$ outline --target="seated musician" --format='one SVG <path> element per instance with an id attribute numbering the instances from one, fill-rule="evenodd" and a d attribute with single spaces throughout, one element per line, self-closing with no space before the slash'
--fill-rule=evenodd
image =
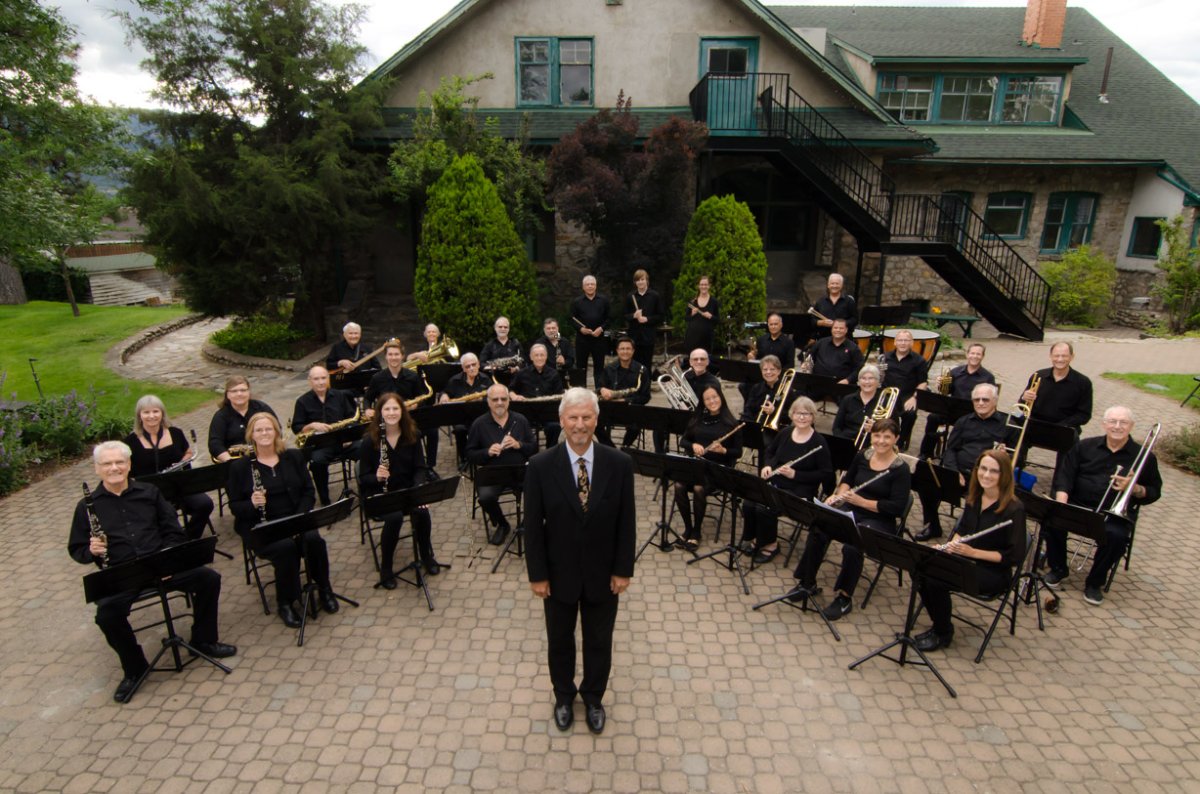
<path id="1" fill-rule="evenodd" d="M 486 371 L 490 372 L 504 370 L 514 374 L 519 369 L 519 360 L 522 356 L 522 348 L 518 339 L 509 337 L 510 323 L 508 318 L 502 316 L 497 318 L 494 324 L 495 337 L 485 344 L 480 354 L 480 358 Z M 517 358 L 518 362 L 512 362 L 502 367 L 494 366 L 493 362 Z"/>
<path id="2" fill-rule="evenodd" d="M 975 386 L 981 383 L 996 384 L 995 377 L 991 372 L 981 366 L 986 350 L 984 345 L 976 342 L 969 345 L 966 354 L 966 364 L 957 366 L 950 370 L 950 387 L 949 396 L 960 399 L 971 399 Z M 939 436 L 939 429 L 947 424 L 946 417 L 940 414 L 929 414 L 926 419 L 925 428 L 920 448 L 920 456 L 924 458 L 934 457 Z"/>
<path id="3" fill-rule="evenodd" d="M 158 473 L 183 461 L 192 461 L 195 453 L 180 428 L 171 425 L 163 402 L 156 395 L 143 395 L 135 405 L 134 430 L 124 441 L 132 450 L 130 474 L 135 478 Z M 195 539 L 201 536 L 213 509 L 213 501 L 205 492 L 183 496 L 179 505 L 186 519 L 184 529 L 188 539 Z"/>
<path id="4" fill-rule="evenodd" d="M 407 355 L 406 361 L 413 361 L 424 364 L 429 362 L 429 351 L 433 349 L 438 343 L 440 338 L 440 331 L 437 325 L 433 323 L 428 323 L 423 330 L 423 337 L 425 344 L 424 348 L 415 350 Z"/>
<path id="5" fill-rule="evenodd" d="M 1083 428 L 1091 419 L 1093 411 L 1093 386 L 1089 378 L 1071 367 L 1074 358 L 1073 345 L 1069 342 L 1057 342 L 1050 347 L 1051 367 L 1035 372 L 1040 381 L 1036 394 L 1031 388 L 1033 380 L 1031 376 L 1022 395 L 1022 402 L 1033 401 L 1031 417 L 1042 422 L 1071 427 L 1077 440 Z M 1063 459 L 1065 452 L 1059 454 L 1056 461 L 1056 469 Z M 1023 465 L 1024 449 L 1018 461 L 1018 466 Z"/>
<path id="6" fill-rule="evenodd" d="M 782 369 L 779 358 L 769 353 L 760 360 L 761 381 L 750 386 L 743 405 L 741 420 L 750 423 L 758 423 L 764 425 L 762 433 L 764 448 L 770 445 L 778 431 L 765 428 L 766 423 L 777 407 L 774 401 L 781 382 Z M 780 410 L 787 411 L 786 404 Z M 788 395 L 782 395 L 785 401 Z M 760 413 L 763 419 L 760 423 Z"/>
<path id="7" fill-rule="evenodd" d="M 523 415 L 509 410 L 510 392 L 503 384 L 493 384 L 487 389 L 488 413 L 479 417 L 472 423 L 466 446 L 467 457 L 475 466 L 499 465 L 523 465 L 537 450 L 537 443 L 529 422 Z M 510 526 L 498 503 L 499 498 L 506 488 L 502 486 L 479 486 L 476 491 L 480 506 L 496 528 L 488 541 L 494 545 L 502 545 L 510 530 Z"/>
<path id="8" fill-rule="evenodd" d="M 816 406 L 809 398 L 801 396 L 794 401 L 789 409 L 790 427 L 777 434 L 765 453 L 765 464 L 760 471 L 760 476 L 777 487 L 800 497 L 811 499 L 817 496 L 820 489 L 832 490 L 834 482 L 833 464 L 827 441 L 813 428 Z M 778 554 L 778 513 L 775 509 L 746 501 L 743 505 L 743 532 L 740 545 L 751 554 L 755 564 L 763 564 L 772 560 Z"/>
<path id="9" fill-rule="evenodd" d="M 911 331 L 903 328 L 896 332 L 894 350 L 886 354 L 884 358 L 886 368 L 883 380 L 883 388 L 894 387 L 899 388 L 898 406 L 901 426 L 900 449 L 907 450 L 913 427 L 916 420 L 916 403 L 915 390 L 928 390 L 928 362 L 923 356 L 913 351 L 913 337 Z"/>
<path id="10" fill-rule="evenodd" d="M 702 348 L 694 348 L 689 355 L 689 368 L 683 371 L 684 380 L 691 388 L 696 399 L 697 411 L 703 407 L 702 394 L 704 390 L 711 387 L 721 391 L 721 383 L 716 376 L 708 372 L 709 358 L 708 352 Z M 664 430 L 655 430 L 653 434 L 653 444 L 656 452 L 661 452 L 666 449 L 668 442 L 668 433 Z"/>
<path id="11" fill-rule="evenodd" d="M 911 483 L 911 475 L 907 465 L 899 458 L 896 446 L 900 430 L 895 419 L 887 418 L 875 423 L 871 430 L 871 447 L 856 456 L 833 494 L 825 500 L 826 504 L 853 511 L 860 532 L 875 531 L 895 535 L 899 532 L 899 522 L 907 505 Z M 853 595 L 862 572 L 863 554 L 857 546 L 843 544 L 841 569 L 835 583 L 835 598 L 821 611 L 828 620 L 836 620 L 852 611 Z M 809 533 L 801 558 L 794 574 L 800 583 L 791 596 L 796 600 L 816 592 L 816 574 L 825 557 L 831 538 L 818 530 Z"/>
<path id="12" fill-rule="evenodd" d="M 373 405 L 384 393 L 395 393 L 407 402 L 418 400 L 431 396 L 425 378 L 413 369 L 404 367 L 405 360 L 403 343 L 398 339 L 391 339 L 385 347 L 386 368 L 373 376 L 366 390 L 368 405 Z M 432 469 L 436 467 L 440 437 L 440 428 L 430 427 L 423 434 L 427 464 Z M 372 410 L 367 413 L 369 418 L 375 419 Z"/>
<path id="13" fill-rule="evenodd" d="M 633 274 L 635 290 L 628 295 L 624 302 L 623 311 L 629 327 L 628 335 L 634 345 L 634 359 L 648 369 L 652 364 L 656 330 L 666 315 L 665 304 L 659 294 L 649 286 L 649 276 L 646 270 L 639 268 Z"/>
<path id="14" fill-rule="evenodd" d="M 231 466 L 227 486 L 230 507 L 235 519 L 235 530 L 245 541 L 257 523 L 307 512 L 314 508 L 315 490 L 302 453 L 298 450 L 286 448 L 280 427 L 274 416 L 266 413 L 252 416 L 247 425 L 246 441 L 254 446 L 252 455 L 240 458 Z M 308 576 L 318 585 L 320 606 L 328 613 L 337 613 L 339 606 L 330 582 L 330 571 L 326 544 L 318 530 L 313 529 L 291 538 L 276 541 L 256 551 L 258 556 L 268 559 L 273 566 L 279 617 L 287 627 L 300 627 L 300 610 L 305 606 L 296 604 L 301 597 L 300 559 L 303 555 Z"/>
<path id="15" fill-rule="evenodd" d="M 422 449 L 420 432 L 399 395 L 388 393 L 381 396 L 374 405 L 375 413 L 379 420 L 370 423 L 360 451 L 359 472 L 364 498 L 381 493 L 403 490 L 423 484 L 427 479 L 428 470 Z M 380 586 L 390 591 L 397 587 L 394 559 L 405 514 L 398 512 L 385 516 L 381 537 Z M 439 575 L 442 566 L 434 556 L 431 540 L 431 520 L 428 508 L 421 506 L 411 512 L 412 532 L 417 560 L 429 575 Z"/>
<path id="16" fill-rule="evenodd" d="M 870 430 L 873 414 L 878 403 L 880 390 L 880 376 L 878 367 L 872 364 L 864 364 L 858 373 L 857 380 L 859 391 L 845 396 L 841 399 L 832 428 L 832 435 L 853 440 L 859 438 L 860 434 Z"/>
<path id="17" fill-rule="evenodd" d="M 832 333 L 833 321 L 841 319 L 846 321 L 848 333 L 852 333 L 858 322 L 857 308 L 854 298 L 844 293 L 844 277 L 838 273 L 831 273 L 827 280 L 827 296 L 818 299 L 813 308 L 827 319 L 817 320 L 818 336 L 822 338 L 828 338 Z"/>
<path id="18" fill-rule="evenodd" d="M 292 421 L 292 431 L 298 436 L 302 433 L 317 434 L 329 432 L 335 423 L 349 419 L 359 410 L 347 392 L 329 388 L 329 372 L 319 365 L 311 368 L 308 373 L 309 391 L 297 398 L 294 407 Z M 329 469 L 332 462 L 343 456 L 357 457 L 359 441 L 345 449 L 329 446 L 313 446 L 309 453 L 309 464 L 320 505 L 330 504 L 329 487 Z"/>
<path id="19" fill-rule="evenodd" d="M 352 322 L 347 322 L 342 330 L 342 338 L 333 344 L 326 359 L 325 366 L 329 372 L 340 371 L 345 372 L 356 363 L 369 354 L 370 350 L 363 345 L 362 338 L 362 330 L 359 324 Z M 376 370 L 380 368 L 378 361 L 373 356 L 371 360 L 358 366 L 359 370 Z"/>
<path id="20" fill-rule="evenodd" d="M 93 448 L 94 468 L 101 481 L 92 494 L 92 511 L 104 536 L 91 536 L 91 523 L 85 499 L 77 504 L 71 524 L 68 547 L 71 557 L 81 564 L 116 565 L 185 541 L 185 536 L 173 509 L 154 486 L 129 480 L 131 449 L 120 441 L 105 441 Z M 128 620 L 129 612 L 138 592 L 133 591 L 98 599 L 95 621 L 117 655 L 124 675 L 114 693 L 114 701 L 126 703 L 148 668 L 148 662 Z M 218 641 L 218 606 L 221 576 L 209 567 L 199 567 L 172 576 L 169 589 L 191 593 L 194 618 L 190 644 L 206 656 L 222 658 L 236 654 L 236 647 Z"/>
<path id="21" fill-rule="evenodd" d="M 454 375 L 449 379 L 439 399 L 439 403 L 444 404 L 482 398 L 473 395 L 482 395 L 494 382 L 489 375 L 481 373 L 479 357 L 472 353 L 464 353 L 460 359 L 461 372 Z M 459 472 L 465 470 L 467 465 L 467 445 L 468 427 L 462 423 L 453 426 L 452 430 L 455 437 Z"/>
<path id="22" fill-rule="evenodd" d="M 1104 435 L 1082 439 L 1069 450 L 1055 473 L 1053 489 L 1055 501 L 1074 504 L 1095 510 L 1104 499 L 1106 541 L 1097 547 L 1091 568 L 1085 580 L 1084 599 L 1092 606 L 1103 602 L 1103 590 L 1112 569 L 1117 566 L 1124 555 L 1136 523 L 1140 507 L 1157 501 L 1161 497 L 1162 481 L 1155 455 L 1149 451 L 1135 483 L 1132 477 L 1132 467 L 1143 446 L 1130 438 L 1135 423 L 1131 410 L 1123 406 L 1113 406 L 1105 411 L 1103 419 Z M 1042 527 L 1049 570 L 1045 577 L 1045 583 L 1056 590 L 1068 576 L 1065 530 L 1048 525 Z M 1131 486 L 1132 492 L 1126 517 L 1122 518 L 1106 510 Z M 1120 465 L 1120 473 L 1114 475 Z"/>
<path id="23" fill-rule="evenodd" d="M 601 377 L 600 399 L 605 400 L 615 400 L 627 402 L 631 405 L 647 405 L 650 400 L 650 387 L 651 377 L 648 369 L 636 360 L 636 345 L 630 337 L 622 337 L 618 340 L 616 361 L 606 366 Z M 596 436 L 604 445 L 613 446 L 611 434 L 612 426 L 609 422 L 598 426 Z M 622 446 L 631 447 L 639 432 L 639 428 L 634 425 L 627 426 Z"/>
<path id="24" fill-rule="evenodd" d="M 226 379 L 224 389 L 224 398 L 219 408 L 212 418 L 208 433 L 208 449 L 213 462 L 223 462 L 232 459 L 229 449 L 234 448 L 235 452 L 246 448 L 246 433 L 247 419 L 258 413 L 267 413 L 275 416 L 274 411 L 265 403 L 252 398 L 250 386 L 246 378 L 237 374 Z"/>
<path id="25" fill-rule="evenodd" d="M 767 333 L 759 336 L 755 343 L 758 360 L 762 360 L 769 356 L 774 356 L 779 359 L 781 369 L 791 368 L 795 366 L 795 342 L 790 336 L 783 333 L 783 318 L 779 313 L 773 312 L 767 316 Z"/>
<path id="26" fill-rule="evenodd" d="M 857 343 L 848 337 L 848 326 L 844 320 L 839 319 L 834 321 L 831 327 L 831 335 L 818 340 L 811 349 L 812 363 L 812 374 L 832 378 L 841 383 L 849 384 L 864 362 L 863 354 Z M 809 395 L 815 397 L 820 395 Z"/>
<path id="27" fill-rule="evenodd" d="M 561 374 L 555 369 L 548 366 L 548 352 L 544 345 L 536 344 L 530 349 L 530 363 L 514 375 L 509 386 L 511 400 L 522 401 L 529 399 L 543 399 L 563 394 L 564 388 Z M 542 425 L 546 438 L 546 448 L 556 445 L 562 428 L 556 419 L 547 421 Z"/>
<path id="28" fill-rule="evenodd" d="M 995 447 L 997 443 L 1005 444 L 1009 435 L 1006 415 L 997 410 L 998 391 L 995 385 L 981 382 L 974 389 L 971 396 L 974 412 L 958 419 L 949 433 L 941 463 L 943 467 L 959 473 L 959 481 L 965 484 L 965 475 L 971 471 L 981 452 Z M 923 518 L 923 529 L 914 537 L 918 541 L 925 541 L 941 537 L 942 533 L 939 516 L 940 494 L 933 482 L 916 488 L 921 503 Z"/>
<path id="29" fill-rule="evenodd" d="M 727 405 L 722 391 L 719 386 L 707 385 L 700 394 L 701 404 L 681 438 L 690 455 L 727 466 L 733 466 L 742 455 L 741 430 L 734 431 L 738 424 Z M 691 486 L 675 483 L 675 502 L 685 529 L 684 536 L 675 544 L 679 548 L 694 552 L 698 548 L 701 538 L 701 527 L 705 517 L 707 502 L 707 488 L 704 483 Z M 689 504 L 689 490 L 692 497 Z"/>
<path id="30" fill-rule="evenodd" d="M 548 351 L 547 366 L 560 370 L 564 376 L 575 367 L 575 355 L 573 347 L 570 341 L 562 336 L 556 319 L 549 317 L 544 320 L 543 327 L 543 334 L 535 340 L 533 344 L 543 344 Z"/>
<path id="31" fill-rule="evenodd" d="M 987 449 L 980 453 L 974 465 L 962 515 L 951 539 L 944 547 L 945 551 L 975 560 L 980 594 L 991 595 L 1003 593 L 1012 580 L 1014 569 L 1024 559 L 1026 547 L 1026 526 L 1024 506 L 1015 496 L 1011 460 L 1005 450 Z M 951 589 L 945 584 L 931 579 L 925 579 L 920 589 L 921 598 L 933 624 L 931 629 L 916 636 L 916 647 L 925 652 L 949 646 L 953 637 Z M 968 537 L 1010 520 L 1011 525 L 974 539 Z"/>

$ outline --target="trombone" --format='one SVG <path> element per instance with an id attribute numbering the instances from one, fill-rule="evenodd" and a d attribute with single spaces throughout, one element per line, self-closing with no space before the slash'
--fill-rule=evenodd
<path id="1" fill-rule="evenodd" d="M 1028 389 L 1034 392 L 1034 398 L 1028 402 L 1020 401 L 1015 404 L 1006 421 L 1006 429 L 1019 429 L 1018 437 L 1014 446 L 1010 448 L 1001 441 L 996 442 L 995 448 L 1001 448 L 1010 454 L 1014 477 L 1016 473 L 1018 456 L 1022 447 L 1032 410 L 1040 384 L 1041 377 L 1035 372 L 1030 379 Z"/>
<path id="2" fill-rule="evenodd" d="M 854 444 L 857 450 L 863 449 L 870 437 L 870 431 L 874 424 L 891 416 L 894 411 L 899 395 L 899 387 L 886 387 L 880 393 L 876 405 L 870 417 L 865 417 L 856 436 Z"/>
<path id="3" fill-rule="evenodd" d="M 769 399 L 765 399 L 754 423 L 760 425 L 763 429 L 778 430 L 779 423 L 783 413 L 786 399 L 791 389 L 796 373 L 795 369 L 790 368 L 784 372 L 774 393 Z M 771 409 L 767 410 L 770 404 Z"/>
<path id="4" fill-rule="evenodd" d="M 1134 488 L 1158 438 L 1161 427 L 1161 422 L 1157 422 L 1150 430 L 1130 468 L 1129 480 L 1127 486 L 1123 489 L 1117 489 L 1114 479 L 1121 474 L 1119 465 L 1094 512 L 1105 512 L 1114 517 L 1129 520 L 1128 511 Z M 1109 500 L 1111 494 L 1116 494 L 1111 504 L 1106 509 L 1105 505 Z"/>

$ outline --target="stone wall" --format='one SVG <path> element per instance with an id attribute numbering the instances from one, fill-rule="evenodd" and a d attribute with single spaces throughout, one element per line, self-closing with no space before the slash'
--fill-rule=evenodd
<path id="1" fill-rule="evenodd" d="M 554 214 L 555 262 L 534 262 L 539 285 L 542 313 L 547 316 L 557 316 L 564 312 L 574 298 L 581 294 L 582 277 L 590 273 L 596 260 L 599 244 L 593 236 L 575 223 L 566 221 Z M 599 284 L 599 292 L 611 297 L 619 291 L 612 285 Z"/>

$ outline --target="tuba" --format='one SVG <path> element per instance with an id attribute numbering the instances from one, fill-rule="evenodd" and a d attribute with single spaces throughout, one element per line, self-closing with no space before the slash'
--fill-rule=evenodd
<path id="1" fill-rule="evenodd" d="M 690 385 L 686 380 L 683 372 L 679 365 L 680 356 L 676 356 L 666 364 L 666 373 L 658 377 L 657 381 L 664 392 L 671 407 L 678 410 L 695 411 L 699 405 L 699 401 Z"/>
<path id="2" fill-rule="evenodd" d="M 795 369 L 788 369 L 782 374 L 779 384 L 769 402 L 773 405 L 771 411 L 767 412 L 766 408 L 768 401 L 764 399 L 764 404 L 754 422 L 760 425 L 763 429 L 778 430 L 779 422 L 782 416 L 787 396 L 790 391 L 796 373 Z"/>
<path id="3" fill-rule="evenodd" d="M 864 418 L 854 442 L 855 448 L 861 450 L 869 440 L 871 427 L 877 422 L 890 417 L 894 411 L 899 395 L 899 389 L 895 387 L 887 387 L 880 392 L 875 408 L 870 417 Z"/>
<path id="4" fill-rule="evenodd" d="M 455 342 L 448 335 L 443 335 L 441 340 L 430 348 L 427 352 L 427 357 L 425 361 L 415 359 L 403 362 L 402 367 L 406 369 L 415 369 L 421 365 L 439 363 L 450 360 L 457 360 L 459 356 L 459 351 Z"/>

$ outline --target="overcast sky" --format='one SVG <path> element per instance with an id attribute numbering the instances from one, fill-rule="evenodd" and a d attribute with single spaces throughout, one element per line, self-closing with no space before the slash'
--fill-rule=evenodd
<path id="1" fill-rule="evenodd" d="M 1069 0 L 1070 6 L 1083 7 L 1142 54 L 1194 98 L 1200 101 L 1200 13 L 1197 0 Z M 128 49 L 120 26 L 110 15 L 110 9 L 131 7 L 129 0 L 63 0 L 58 4 L 66 18 L 76 27 L 82 47 L 79 60 L 81 89 L 101 102 L 134 107 L 152 106 L 149 96 L 153 81 L 138 68 L 144 53 Z M 368 18 L 359 34 L 370 53 L 369 69 L 381 63 L 453 7 L 458 0 L 360 0 L 368 9 Z M 820 2 L 792 0 L 785 4 L 802 5 L 987 6 L 1024 6 L 1022 0 L 876 0 L 870 3 L 856 3 L 851 0 L 824 0 Z"/>

